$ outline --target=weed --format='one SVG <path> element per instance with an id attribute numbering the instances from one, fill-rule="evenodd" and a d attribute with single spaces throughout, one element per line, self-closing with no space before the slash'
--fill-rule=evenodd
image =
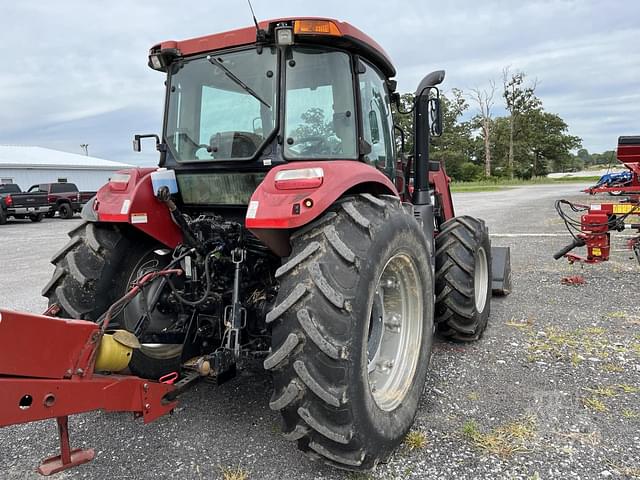
<path id="1" fill-rule="evenodd" d="M 221 467 L 222 475 L 223 480 L 248 480 L 249 476 L 247 471 L 244 470 L 239 466 L 235 467 Z"/>
<path id="2" fill-rule="evenodd" d="M 624 418 L 631 419 L 635 419 L 640 417 L 640 414 L 631 409 L 623 409 L 622 411 L 622 415 Z"/>
<path id="3" fill-rule="evenodd" d="M 605 397 L 612 397 L 616 396 L 616 392 L 613 387 L 608 387 L 598 386 L 600 387 L 592 388 L 585 388 L 585 390 L 590 392 L 593 394 Z"/>
<path id="4" fill-rule="evenodd" d="M 594 411 L 602 413 L 608 411 L 608 407 L 602 401 L 595 397 L 589 397 L 581 399 L 584 406 Z"/>
<path id="5" fill-rule="evenodd" d="M 478 392 L 472 391 L 474 392 L 470 392 L 467 396 L 469 400 L 474 401 L 475 401 L 479 400 L 479 396 Z"/>
<path id="6" fill-rule="evenodd" d="M 413 430 L 408 433 L 405 438 L 405 443 L 410 451 L 416 450 L 417 449 L 421 449 L 425 447 L 427 443 L 427 438 L 422 432 Z"/>
<path id="7" fill-rule="evenodd" d="M 534 418 L 527 416 L 520 420 L 511 422 L 498 427 L 487 433 L 483 433 L 475 420 L 469 420 L 464 423 L 462 429 L 463 435 L 473 443 L 479 449 L 491 454 L 506 458 L 515 454 L 530 451 L 527 447 L 527 441 L 534 437 L 536 432 Z"/>
<path id="8" fill-rule="evenodd" d="M 624 371 L 623 367 L 617 364 L 608 362 L 602 365 L 601 368 L 603 371 L 613 373 L 619 373 Z"/>
<path id="9" fill-rule="evenodd" d="M 625 393 L 635 393 L 640 391 L 640 388 L 638 387 L 627 384 L 618 384 L 617 387 L 623 391 Z"/>

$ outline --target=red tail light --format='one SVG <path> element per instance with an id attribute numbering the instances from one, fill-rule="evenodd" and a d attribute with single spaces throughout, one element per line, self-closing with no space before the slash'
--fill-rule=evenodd
<path id="1" fill-rule="evenodd" d="M 54 203 L 55 201 L 52 195 L 48 195 L 47 198 L 47 202 L 50 203 Z"/>
<path id="2" fill-rule="evenodd" d="M 6 207 L 8 207 L 12 206 L 13 202 L 13 200 L 10 194 L 9 194 L 5 196 L 4 199 Z"/>

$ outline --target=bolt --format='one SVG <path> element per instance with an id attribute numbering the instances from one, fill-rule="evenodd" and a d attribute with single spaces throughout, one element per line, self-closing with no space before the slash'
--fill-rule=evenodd
<path id="1" fill-rule="evenodd" d="M 382 286 L 385 288 L 390 288 L 397 289 L 398 287 L 398 283 L 396 279 L 392 277 L 390 278 L 385 279 Z"/>
<path id="2" fill-rule="evenodd" d="M 76 371 L 76 374 L 80 376 L 82 376 L 84 374 L 84 370 L 82 368 L 78 368 Z"/>
<path id="3" fill-rule="evenodd" d="M 381 361 L 376 364 L 377 369 L 382 372 L 385 373 L 392 369 L 395 363 L 391 360 L 383 360 L 385 361 Z"/>
<path id="4" fill-rule="evenodd" d="M 145 403 L 145 408 L 147 411 L 150 410 L 151 406 L 148 402 L 146 405 Z"/>
<path id="5" fill-rule="evenodd" d="M 384 323 L 388 330 L 394 332 L 398 332 L 400 331 L 402 322 L 401 323 L 402 317 L 398 314 L 393 314 L 392 316 L 387 318 Z"/>
<path id="6" fill-rule="evenodd" d="M 146 393 L 149 389 L 149 385 L 148 383 L 144 383 L 143 385 L 143 389 Z"/>

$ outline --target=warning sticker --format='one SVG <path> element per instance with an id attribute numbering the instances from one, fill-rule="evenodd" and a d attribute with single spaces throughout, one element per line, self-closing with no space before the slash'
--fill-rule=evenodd
<path id="1" fill-rule="evenodd" d="M 259 202 L 257 201 L 251 201 L 249 204 L 247 211 L 246 218 L 251 219 L 252 219 L 256 218 L 257 212 L 259 206 Z"/>
<path id="2" fill-rule="evenodd" d="M 131 216 L 131 223 L 134 224 L 144 224 L 148 223 L 148 218 L 146 213 L 132 213 Z"/>

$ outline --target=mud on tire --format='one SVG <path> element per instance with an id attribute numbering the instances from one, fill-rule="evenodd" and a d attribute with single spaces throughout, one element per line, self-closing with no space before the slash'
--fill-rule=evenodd
<path id="1" fill-rule="evenodd" d="M 401 442 L 413 421 L 424 385 L 431 351 L 433 328 L 433 292 L 428 245 L 423 233 L 413 216 L 404 210 L 397 198 L 364 194 L 346 198 L 316 221 L 292 235 L 292 254 L 277 272 L 280 288 L 275 306 L 265 319 L 272 328 L 272 352 L 264 363 L 265 368 L 272 371 L 274 386 L 270 407 L 282 413 L 284 437 L 297 442 L 298 447 L 312 457 L 343 469 L 367 470 L 372 468 Z M 406 375 L 404 396 L 396 407 L 387 410 L 380 407 L 369 384 L 370 342 L 376 288 L 388 265 L 401 256 L 415 267 L 415 283 L 411 288 L 421 292 L 417 311 L 422 322 L 411 373 Z"/>
<path id="2" fill-rule="evenodd" d="M 443 223 L 441 231 L 436 238 L 436 268 L 435 279 L 436 301 L 436 323 L 439 331 L 443 336 L 459 341 L 473 341 L 479 339 L 486 328 L 490 311 L 491 281 L 491 248 L 488 230 L 483 221 L 469 216 L 460 216 Z"/>

